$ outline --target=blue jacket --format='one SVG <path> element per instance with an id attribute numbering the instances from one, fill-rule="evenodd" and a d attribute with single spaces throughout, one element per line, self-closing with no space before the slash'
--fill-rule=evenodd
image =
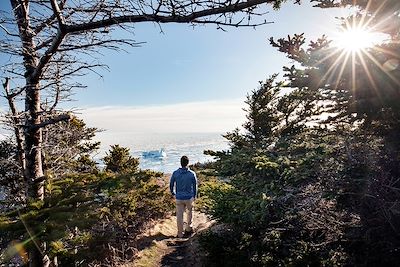
<path id="1" fill-rule="evenodd" d="M 175 195 L 177 200 L 187 200 L 193 198 L 195 198 L 197 193 L 197 178 L 195 172 L 194 172 L 188 168 L 180 168 L 173 172 L 173 173 L 170 180 L 170 190 L 173 195 Z M 174 187 L 176 188 L 175 193 L 174 191 Z"/>

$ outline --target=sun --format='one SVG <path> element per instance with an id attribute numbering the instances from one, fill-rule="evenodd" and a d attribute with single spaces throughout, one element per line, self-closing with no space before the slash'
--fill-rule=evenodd
<path id="1" fill-rule="evenodd" d="M 329 53 L 317 63 L 321 63 L 325 61 L 329 61 L 329 67 L 325 72 L 321 80 L 329 80 L 335 86 L 341 86 L 340 82 L 343 77 L 349 82 L 352 90 L 357 90 L 360 81 L 360 77 L 367 79 L 374 89 L 379 90 L 376 84 L 374 72 L 379 69 L 386 73 L 392 80 L 397 81 L 390 72 L 400 67 L 400 60 L 397 59 L 397 55 L 394 55 L 386 50 L 384 44 L 390 41 L 390 36 L 386 34 L 382 30 L 382 23 L 365 14 L 361 14 L 361 17 L 356 14 L 345 20 L 341 20 L 341 28 L 331 33 L 329 49 Z"/>
<path id="2" fill-rule="evenodd" d="M 359 52 L 367 48 L 374 46 L 382 41 L 382 37 L 377 33 L 368 30 L 368 29 L 361 27 L 347 27 L 349 28 L 344 28 L 338 32 L 336 34 L 333 41 L 337 47 L 344 50 L 348 52 Z"/>

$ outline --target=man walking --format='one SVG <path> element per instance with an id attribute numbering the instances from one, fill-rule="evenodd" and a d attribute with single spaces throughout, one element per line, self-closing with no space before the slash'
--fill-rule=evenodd
<path id="1" fill-rule="evenodd" d="M 187 223 L 184 231 L 188 233 L 192 232 L 192 205 L 197 193 L 197 178 L 195 172 L 188 168 L 189 160 L 187 156 L 182 156 L 180 161 L 182 167 L 174 171 L 170 179 L 170 189 L 171 193 L 175 196 L 176 200 L 176 206 L 177 226 L 178 230 L 177 237 L 183 237 L 184 232 L 183 225 L 183 214 L 186 208 L 187 210 Z"/>

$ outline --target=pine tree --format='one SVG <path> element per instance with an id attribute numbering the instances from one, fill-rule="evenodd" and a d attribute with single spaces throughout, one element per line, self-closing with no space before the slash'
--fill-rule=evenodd
<path id="1" fill-rule="evenodd" d="M 128 148 L 121 147 L 118 145 L 112 145 L 110 150 L 106 155 L 103 160 L 106 166 L 106 170 L 117 173 L 123 173 L 136 172 L 138 169 L 139 163 L 139 159 L 131 156 Z"/>
<path id="2" fill-rule="evenodd" d="M 273 106 L 275 120 L 258 115 L 271 107 L 271 101 L 264 101 L 256 94 L 246 102 L 249 106 L 246 126 L 247 134 L 237 130 L 227 135 L 232 147 L 230 151 L 213 153 L 217 158 L 215 165 L 216 173 L 223 176 L 229 182 L 211 181 L 204 185 L 206 209 L 219 220 L 227 223 L 237 231 L 210 240 L 219 246 L 229 248 L 222 253 L 236 260 L 248 257 L 247 265 L 267 266 L 395 266 L 400 258 L 397 252 L 400 215 L 399 150 L 400 116 L 400 47 L 399 43 L 400 5 L 398 1 L 316 1 L 320 7 L 357 5 L 358 13 L 341 21 L 348 27 L 359 25 L 387 34 L 390 38 L 383 44 L 356 52 L 337 48 L 326 35 L 306 45 L 305 35 L 301 34 L 269 42 L 295 62 L 294 66 L 284 67 L 287 87 L 293 90 L 289 93 L 278 97 Z M 259 106 L 251 100 L 261 100 Z"/>

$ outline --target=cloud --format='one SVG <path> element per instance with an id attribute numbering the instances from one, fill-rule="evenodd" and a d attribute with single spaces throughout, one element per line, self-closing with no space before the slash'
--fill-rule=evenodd
<path id="1" fill-rule="evenodd" d="M 80 116 L 89 126 L 103 129 L 111 133 L 195 133 L 217 132 L 222 133 L 229 131 L 239 126 L 244 122 L 245 116 L 243 109 L 243 99 L 235 99 L 237 100 L 212 101 L 187 103 L 170 105 L 138 107 L 116 106 L 91 107 L 85 109 L 81 112 Z"/>
<path id="2" fill-rule="evenodd" d="M 7 129 L 10 128 L 5 125 L 6 124 L 1 124 L 0 129 L 0 141 L 4 140 L 11 136 L 12 134 L 12 133 L 11 129 Z M 6 112 L 5 111 L 1 106 L 0 108 L 0 117 L 3 121 Z"/>
<path id="3" fill-rule="evenodd" d="M 0 134 L 0 141 L 5 140 L 8 138 L 8 135 L 1 133 Z"/>

